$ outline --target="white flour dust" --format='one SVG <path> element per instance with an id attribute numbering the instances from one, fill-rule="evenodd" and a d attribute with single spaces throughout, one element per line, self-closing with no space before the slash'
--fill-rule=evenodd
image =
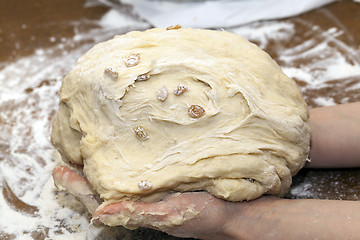
<path id="1" fill-rule="evenodd" d="M 114 236 L 126 236 L 126 232 L 107 231 L 106 228 L 99 228 L 89 225 L 90 216 L 76 199 L 62 192 L 56 191 L 51 178 L 51 170 L 62 162 L 50 143 L 51 119 L 58 107 L 58 93 L 62 78 L 80 56 L 96 43 L 110 38 L 116 34 L 121 34 L 131 30 L 148 28 L 149 25 L 125 14 L 113 9 L 96 22 L 100 27 L 84 32 L 78 31 L 74 38 L 62 39 L 61 43 L 47 49 L 38 49 L 34 54 L 7 65 L 0 70 L 0 128 L 0 184 L 3 190 L 0 196 L 0 236 L 6 236 L 12 239 L 32 239 L 39 234 L 45 239 L 93 239 L 102 234 L 102 239 L 114 239 Z M 360 76 L 359 52 L 338 39 L 337 36 L 344 34 L 341 30 L 334 28 L 323 30 L 315 26 L 307 26 L 317 39 L 310 38 L 307 42 L 295 43 L 290 47 L 283 47 L 296 36 L 297 24 L 304 26 L 308 23 L 296 23 L 287 21 L 270 21 L 268 22 L 256 23 L 228 30 L 240 34 L 253 41 L 259 43 L 260 47 L 266 49 L 270 42 L 275 42 L 276 50 L 279 54 L 279 62 L 285 73 L 303 83 L 301 89 L 306 97 L 306 92 L 326 87 L 332 81 L 356 76 Z M 301 197 L 312 197 L 311 183 L 307 183 L 291 190 L 292 194 Z M 337 103 L 333 97 L 319 95 L 314 100 L 316 106 L 332 105 Z M 360 84 L 358 82 L 347 86 L 346 91 L 360 91 Z M 302 59 L 308 59 L 299 68 L 297 62 Z M 90 22 L 76 22 L 79 27 Z M 18 203 L 14 204 L 14 198 L 18 198 Z M 80 47 L 73 47 L 76 42 Z M 54 43 L 54 38 L 48 40 Z"/>
<path id="2" fill-rule="evenodd" d="M 301 89 L 307 101 L 308 95 L 312 94 L 315 90 L 319 90 L 334 85 L 334 81 L 338 81 L 340 85 L 346 86 L 340 82 L 344 79 L 355 78 L 360 79 L 360 49 L 349 46 L 337 37 L 344 35 L 344 31 L 334 27 L 327 29 L 322 29 L 318 26 L 314 26 L 305 21 L 297 20 L 299 21 L 284 21 L 279 24 L 277 21 L 273 21 L 262 23 L 256 23 L 252 24 L 232 30 L 234 32 L 244 36 L 250 40 L 258 43 L 261 48 L 266 49 L 270 41 L 278 54 L 277 60 L 285 74 L 301 83 Z M 317 96 L 310 105 L 317 106 L 327 106 L 342 103 L 346 103 L 348 99 L 344 98 L 340 102 L 336 102 L 332 96 L 323 96 L 317 93 Z M 311 38 L 305 41 L 297 42 L 291 40 L 296 38 L 298 28 L 304 29 Z M 352 82 L 343 89 L 346 91 L 360 91 L 360 80 Z M 285 43 L 287 47 L 284 48 Z"/>
<path id="3" fill-rule="evenodd" d="M 144 29 L 148 27 L 147 23 L 140 22 L 129 16 L 120 14 L 116 10 L 111 10 L 95 23 L 100 26 L 87 32 L 78 31 L 74 37 L 69 39 L 62 39 L 61 43 L 46 49 L 37 49 L 33 55 L 22 58 L 15 62 L 5 65 L 0 71 L 0 127 L 1 131 L 0 140 L 0 185 L 4 191 L 0 195 L 0 236 L 17 239 L 32 239 L 37 236 L 42 236 L 48 239 L 89 239 L 105 231 L 104 228 L 97 228 L 89 225 L 90 215 L 86 213 L 85 208 L 75 199 L 65 193 L 56 191 L 51 176 L 52 169 L 61 163 L 60 157 L 50 143 L 51 119 L 58 107 L 58 93 L 62 79 L 79 57 L 96 43 L 112 38 L 116 34 L 121 34 L 131 30 Z M 88 20 L 84 22 L 72 23 L 79 26 L 93 23 Z M 107 233 L 108 239 L 114 239 L 115 234 L 120 235 L 115 230 L 112 234 Z M 81 45 L 74 49 L 73 45 Z M 51 37 L 48 41 L 55 42 Z"/>

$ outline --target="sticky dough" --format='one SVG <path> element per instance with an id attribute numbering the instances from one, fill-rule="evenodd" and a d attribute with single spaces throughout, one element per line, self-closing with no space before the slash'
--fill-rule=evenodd
<path id="1" fill-rule="evenodd" d="M 125 200 L 138 201 L 159 201 L 166 193 L 200 190 L 205 190 L 220 198 L 232 201 L 252 200 L 264 194 L 283 195 L 288 191 L 292 178 L 303 166 L 309 152 L 310 132 L 307 107 L 294 81 L 288 78 L 266 53 L 240 36 L 223 31 L 188 29 L 153 29 L 143 32 L 131 32 L 95 46 L 80 59 L 63 81 L 60 94 L 60 107 L 53 124 L 52 141 L 65 160 L 84 165 L 84 173 L 96 192 L 104 199 L 104 204 Z M 187 88 L 179 96 L 174 93 L 181 88 Z M 192 116 L 194 106 L 198 107 Z"/>

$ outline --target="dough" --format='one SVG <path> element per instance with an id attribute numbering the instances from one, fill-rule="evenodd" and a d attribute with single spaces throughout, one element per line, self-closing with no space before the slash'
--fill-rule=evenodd
<path id="1" fill-rule="evenodd" d="M 205 190 L 217 197 L 231 201 L 252 200 L 264 194 L 283 195 L 288 191 L 293 177 L 303 166 L 309 153 L 310 131 L 307 107 L 294 81 L 288 78 L 266 53 L 240 36 L 223 31 L 175 28 L 171 29 L 153 29 L 142 32 L 131 32 L 95 46 L 79 59 L 76 65 L 63 80 L 60 95 L 60 108 L 53 123 L 52 142 L 65 160 L 84 165 L 84 173 L 94 189 L 107 204 L 118 201 L 157 201 L 170 192 Z"/>

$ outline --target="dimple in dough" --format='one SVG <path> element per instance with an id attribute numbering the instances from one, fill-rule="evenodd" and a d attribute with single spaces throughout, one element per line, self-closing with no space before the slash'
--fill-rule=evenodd
<path id="1" fill-rule="evenodd" d="M 310 133 L 307 107 L 294 81 L 288 78 L 266 53 L 240 36 L 224 31 L 184 29 L 153 29 L 142 32 L 131 32 L 95 46 L 80 59 L 63 81 L 60 94 L 60 107 L 53 124 L 52 141 L 65 160 L 84 165 L 84 173 L 94 189 L 104 201 L 104 205 L 122 200 L 141 201 L 157 201 L 170 192 L 205 190 L 220 198 L 232 201 L 252 200 L 264 194 L 283 195 L 288 191 L 292 178 L 303 166 L 309 153 Z M 201 107 L 195 116 L 188 111 L 194 104 Z M 179 87 L 187 89 L 180 94 L 175 94 Z"/>

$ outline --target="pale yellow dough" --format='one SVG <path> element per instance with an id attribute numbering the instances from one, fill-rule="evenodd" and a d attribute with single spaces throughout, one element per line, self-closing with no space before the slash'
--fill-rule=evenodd
<path id="1" fill-rule="evenodd" d="M 77 61 L 76 65 L 62 82 L 60 108 L 53 125 L 52 141 L 65 160 L 84 165 L 84 172 L 95 191 L 99 193 L 105 204 L 122 200 L 157 201 L 170 192 L 205 190 L 217 197 L 232 201 L 251 200 L 264 194 L 283 195 L 288 191 L 292 178 L 303 166 L 309 153 L 310 133 L 307 107 L 294 81 L 288 78 L 274 61 L 263 51 L 243 38 L 229 32 L 192 29 L 153 29 L 143 32 L 131 32 L 95 46 Z M 187 109 L 192 105 L 199 105 L 206 111 L 198 118 L 191 117 Z M 184 84 L 188 90 L 177 97 L 173 89 Z M 142 127 L 144 132 L 135 133 L 136 127 Z M 159 89 L 163 92 L 159 98 Z"/>

